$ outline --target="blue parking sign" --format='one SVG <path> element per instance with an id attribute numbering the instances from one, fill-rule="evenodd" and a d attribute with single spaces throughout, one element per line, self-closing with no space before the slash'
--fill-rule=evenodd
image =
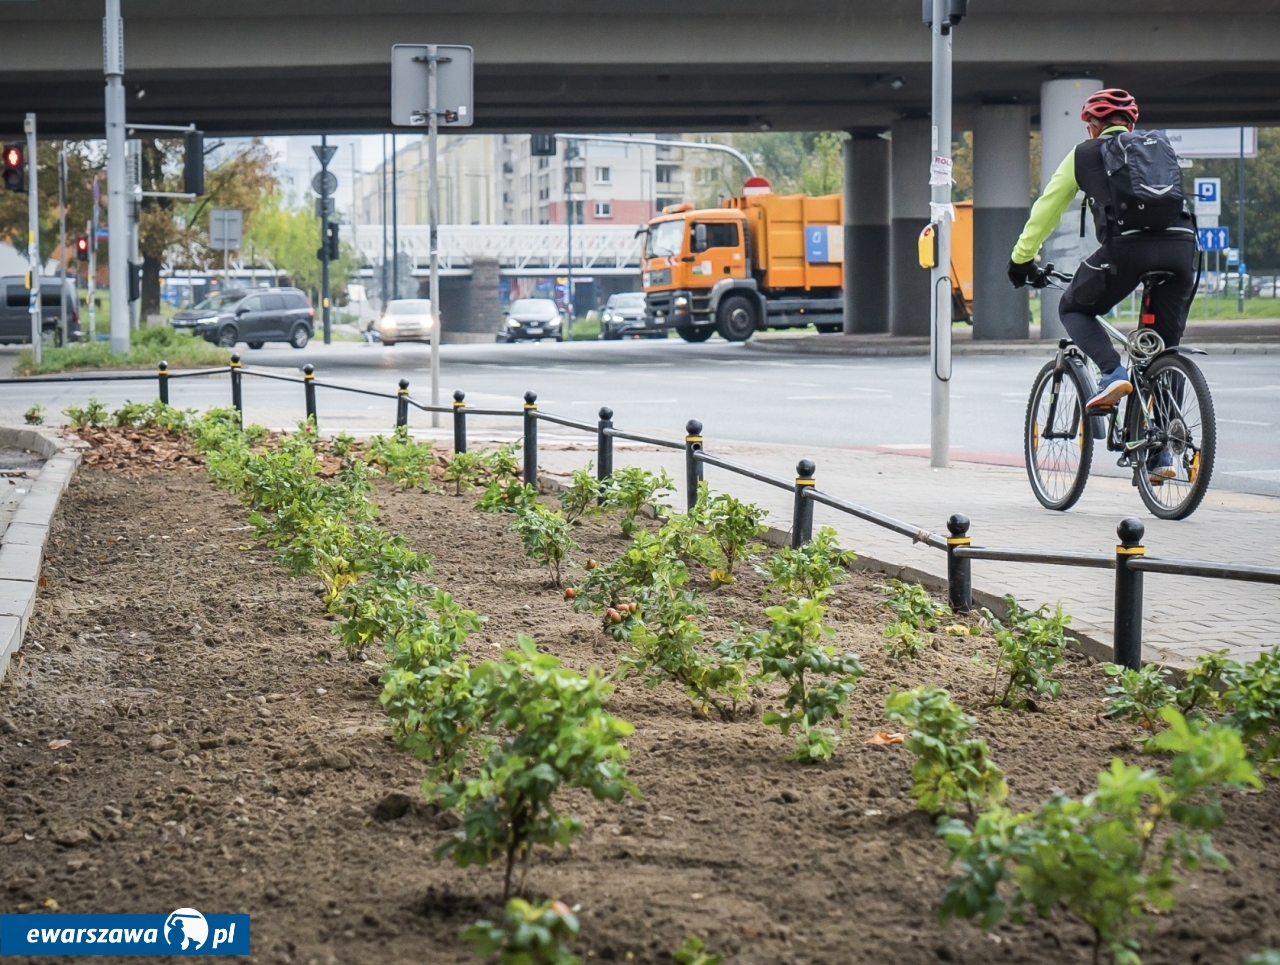
<path id="1" fill-rule="evenodd" d="M 1198 228 L 1198 237 L 1200 248 L 1205 251 L 1222 251 L 1230 248 L 1229 228 L 1225 227 Z"/>

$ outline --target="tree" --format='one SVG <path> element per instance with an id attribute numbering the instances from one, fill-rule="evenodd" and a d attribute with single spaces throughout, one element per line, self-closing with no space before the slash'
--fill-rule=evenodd
<path id="1" fill-rule="evenodd" d="M 105 157 L 99 143 L 93 142 L 56 140 L 38 142 L 36 165 L 39 197 L 40 253 L 42 262 L 51 257 L 58 240 L 58 155 L 65 146 L 67 153 L 67 229 L 69 237 L 82 232 L 92 213 L 92 182 L 94 175 L 105 171 Z M 0 192 L 0 239 L 11 244 L 21 253 L 27 251 L 28 211 L 28 197 L 26 193 Z M 99 259 L 105 261 L 105 245 Z M 72 258 L 69 268 L 75 264 Z"/>
<path id="2" fill-rule="evenodd" d="M 265 197 L 245 238 L 244 247 L 253 257 L 266 260 L 276 268 L 287 273 L 292 284 L 309 292 L 314 302 L 318 303 L 321 284 L 321 261 L 316 257 L 320 242 L 320 221 L 314 216 L 309 193 L 304 197 L 304 206 L 292 207 L 281 193 L 275 191 Z M 363 261 L 354 247 L 343 243 L 339 260 L 331 263 L 332 296 L 335 302 L 345 293 L 346 279 Z"/>

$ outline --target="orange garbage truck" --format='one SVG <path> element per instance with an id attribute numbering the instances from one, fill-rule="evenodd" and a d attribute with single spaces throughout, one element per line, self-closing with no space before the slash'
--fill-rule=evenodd
<path id="1" fill-rule="evenodd" d="M 690 204 L 670 206 L 643 228 L 642 285 L 645 295 L 645 329 L 675 331 L 687 342 L 702 342 L 717 332 L 728 341 L 746 341 L 757 331 L 814 326 L 821 333 L 841 332 L 843 324 L 843 253 L 842 196 L 775 195 L 762 177 L 747 180 L 742 196 L 726 199 L 718 208 L 696 209 Z M 962 238 L 963 213 L 953 233 L 953 265 L 959 269 L 968 250 L 968 294 L 972 290 L 971 226 L 967 250 Z"/>

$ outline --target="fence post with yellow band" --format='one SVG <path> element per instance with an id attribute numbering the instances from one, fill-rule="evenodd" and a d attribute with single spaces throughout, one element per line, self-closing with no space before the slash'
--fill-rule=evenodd
<path id="1" fill-rule="evenodd" d="M 453 420 L 454 450 L 455 454 L 467 452 L 466 414 L 465 393 L 461 390 L 456 390 L 453 394 Z"/>
<path id="2" fill-rule="evenodd" d="M 973 610 L 972 595 L 971 560 L 957 555 L 955 551 L 958 547 L 970 545 L 971 540 L 968 534 L 970 522 L 967 516 L 958 513 L 952 515 L 946 523 L 950 535 L 947 539 L 947 570 L 949 605 L 956 614 Z"/>
<path id="3" fill-rule="evenodd" d="M 303 369 L 304 391 L 306 411 L 306 418 L 313 426 L 318 427 L 318 419 L 316 405 L 314 365 L 307 363 Z"/>
<path id="4" fill-rule="evenodd" d="M 401 378 L 397 395 L 396 424 L 397 428 L 408 426 L 409 395 L 409 381 Z"/>
<path id="5" fill-rule="evenodd" d="M 240 415 L 241 428 L 243 428 L 243 408 L 242 379 L 243 375 L 240 356 L 233 353 L 230 357 L 230 373 L 232 396 L 232 405 Z"/>
<path id="6" fill-rule="evenodd" d="M 169 380 L 168 363 L 164 360 L 158 361 L 158 393 L 159 401 L 165 405 L 169 405 Z"/>
<path id="7" fill-rule="evenodd" d="M 537 394 L 531 391 L 527 391 L 524 396 L 524 485 L 537 487 L 538 462 L 537 443 Z"/>
<path id="8" fill-rule="evenodd" d="M 703 447 L 703 440 L 702 436 L 703 426 L 699 420 L 689 420 L 686 425 L 686 436 L 685 441 L 687 508 L 691 512 L 697 502 L 698 497 L 699 485 L 703 478 L 703 469 L 701 461 L 697 457 L 697 453 L 701 452 Z"/>
<path id="9" fill-rule="evenodd" d="M 1116 548 L 1116 564 L 1113 639 L 1113 662 L 1129 669 L 1140 670 L 1142 661 L 1143 572 L 1128 565 L 1135 557 L 1145 555 L 1145 549 L 1141 542 L 1145 531 L 1144 525 L 1137 519 L 1131 517 L 1123 520 L 1116 529 L 1121 543 Z"/>
<path id="10" fill-rule="evenodd" d="M 798 463 L 796 468 L 797 476 L 795 480 L 791 547 L 797 549 L 811 541 L 813 524 L 814 505 L 808 494 L 815 486 L 814 476 L 816 467 L 812 460 L 804 459 Z"/>
<path id="11" fill-rule="evenodd" d="M 613 410 L 608 407 L 602 407 L 598 413 L 597 444 L 597 479 L 602 483 L 606 482 L 612 475 L 613 467 L 613 438 L 609 430 L 613 428 Z M 603 486 L 600 495 L 597 499 L 598 504 L 603 505 L 604 501 Z"/>

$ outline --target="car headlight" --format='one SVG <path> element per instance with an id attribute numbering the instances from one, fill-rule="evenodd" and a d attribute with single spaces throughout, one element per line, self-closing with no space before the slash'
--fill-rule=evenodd
<path id="1" fill-rule="evenodd" d="M 558 327 L 561 323 L 561 318 L 554 318 L 547 321 L 547 325 L 550 327 Z"/>
<path id="2" fill-rule="evenodd" d="M 607 322 L 611 322 L 615 319 L 611 313 L 605 312 L 602 316 L 602 321 Z"/>
<path id="3" fill-rule="evenodd" d="M 394 319 L 390 317 L 384 317 L 381 321 L 380 326 L 383 331 L 389 330 L 394 331 L 397 327 Z"/>
<path id="4" fill-rule="evenodd" d="M 687 307 L 689 303 L 689 299 L 684 296 L 679 296 L 674 299 L 674 305 L 678 308 L 682 308 Z"/>
<path id="5" fill-rule="evenodd" d="M 521 324 L 519 321 L 513 318 L 509 318 L 506 324 L 512 328 L 519 328 Z"/>

